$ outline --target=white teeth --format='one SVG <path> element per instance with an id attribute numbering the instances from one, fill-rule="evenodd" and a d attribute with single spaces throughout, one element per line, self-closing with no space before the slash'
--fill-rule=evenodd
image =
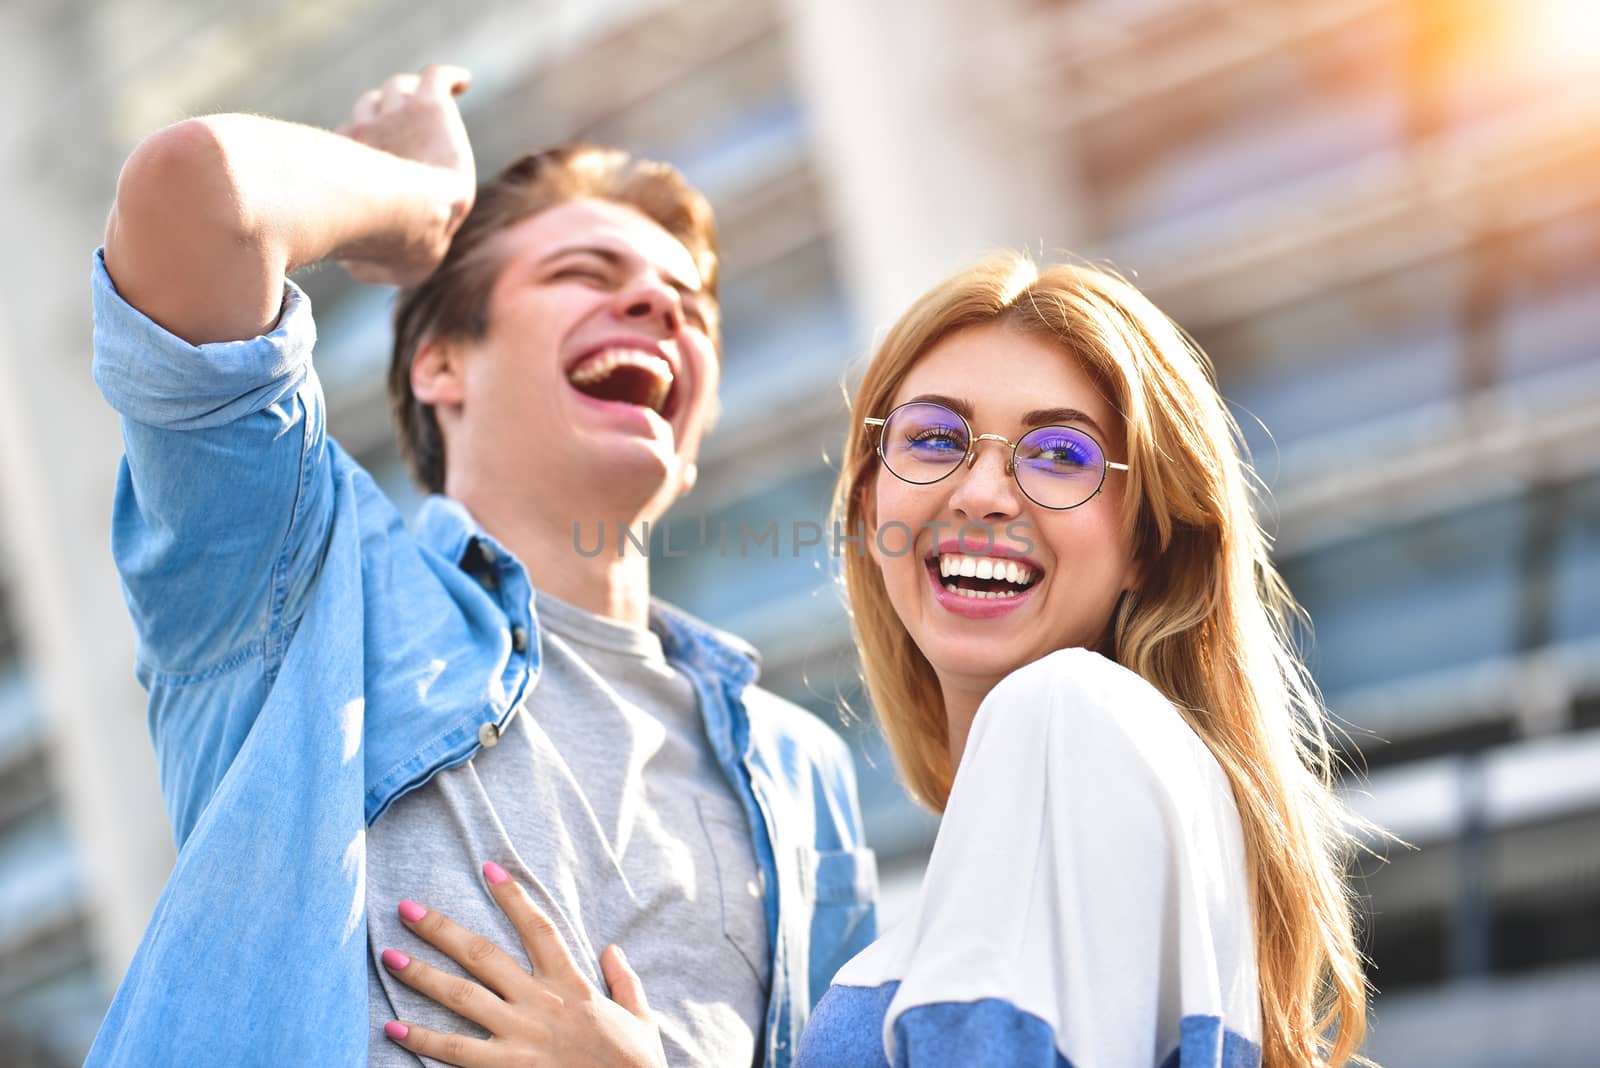
<path id="1" fill-rule="evenodd" d="M 664 358 L 634 349 L 606 349 L 582 363 L 569 374 L 570 381 L 581 384 L 596 382 L 606 377 L 619 366 L 627 365 L 643 369 L 670 383 L 673 377 L 670 364 Z"/>
<path id="2" fill-rule="evenodd" d="M 968 577 L 1005 581 L 1018 586 L 1029 586 L 1038 578 L 1038 573 L 1023 564 L 997 558 L 970 556 L 963 554 L 948 553 L 938 556 L 939 571 L 941 578 Z M 1004 596 L 1004 592 L 995 591 Z"/>
<path id="3" fill-rule="evenodd" d="M 971 599 L 1005 599 L 1019 597 L 1022 591 L 980 591 L 967 589 L 951 583 L 944 586 L 945 590 L 960 596 Z"/>

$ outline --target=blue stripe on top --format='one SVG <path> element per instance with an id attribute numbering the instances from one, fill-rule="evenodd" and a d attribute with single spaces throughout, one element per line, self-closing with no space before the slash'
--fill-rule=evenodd
<path id="1" fill-rule="evenodd" d="M 1262 1052 L 1258 1044 L 1224 1027 L 1220 1017 L 1209 1015 L 1189 1015 L 1180 1020 L 1180 1044 L 1162 1063 L 1161 1068 L 1192 1068 L 1196 1066 L 1215 1066 L 1219 1068 L 1258 1068 L 1262 1061 Z"/>
<path id="2" fill-rule="evenodd" d="M 905 1009 L 895 1022 L 896 1068 L 968 1068 L 993 1065 L 1020 1068 L 1074 1068 L 1059 1052 L 1050 1025 L 1004 999 L 987 998 L 966 1002 L 940 1002 Z M 891 1068 L 883 1049 L 882 1031 L 884 1018 L 900 984 L 897 980 L 873 988 L 833 986 L 818 1005 L 802 1037 L 793 1068 Z M 1180 1020 L 1180 1044 L 1161 1064 L 1161 1068 L 1259 1068 L 1261 1049 L 1253 1042 L 1225 1028 L 1219 1016 L 1190 1015 Z"/>

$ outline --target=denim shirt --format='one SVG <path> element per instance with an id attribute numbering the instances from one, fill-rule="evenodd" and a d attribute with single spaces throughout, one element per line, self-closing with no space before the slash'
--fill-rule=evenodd
<path id="1" fill-rule="evenodd" d="M 537 595 L 523 566 L 447 497 L 429 498 L 412 533 L 370 476 L 325 433 L 325 402 L 310 357 L 316 334 L 308 299 L 289 282 L 278 326 L 265 337 L 195 347 L 175 337 L 120 298 L 97 252 L 93 274 L 96 382 L 122 421 L 125 452 L 116 491 L 112 546 L 138 637 L 137 674 L 145 689 L 163 791 L 179 849 L 175 866 L 88 1058 L 88 1065 L 220 1064 L 361 1065 L 368 1045 L 364 830 L 399 797 L 498 739 L 498 729 L 539 678 Z M 758 666 L 747 645 L 659 602 L 651 617 L 669 659 L 694 682 L 715 756 L 745 804 L 763 880 L 773 964 L 765 1043 L 767 1064 L 787 1066 L 807 1017 L 837 968 L 875 937 L 876 868 L 862 838 L 851 758 L 839 737 L 808 714 L 753 685 Z"/>

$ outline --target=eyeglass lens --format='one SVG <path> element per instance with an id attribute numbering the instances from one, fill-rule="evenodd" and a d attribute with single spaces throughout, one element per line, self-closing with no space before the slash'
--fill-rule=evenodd
<path id="1" fill-rule="evenodd" d="M 1047 508 L 1062 509 L 1081 505 L 1097 492 L 1105 476 L 1105 456 L 1099 445 L 1090 435 L 1070 427 L 1048 426 L 1031 430 L 1016 444 L 1014 473 L 1020 488 L 1030 499 Z M 919 401 L 894 409 L 882 429 L 881 457 L 893 475 L 914 485 L 936 482 L 952 473 L 965 459 L 971 444 L 969 427 L 957 413 L 940 404 Z"/>

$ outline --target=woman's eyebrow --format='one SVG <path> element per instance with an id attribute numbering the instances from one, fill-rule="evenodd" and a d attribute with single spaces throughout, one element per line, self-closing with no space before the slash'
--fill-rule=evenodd
<path id="1" fill-rule="evenodd" d="M 1031 410 L 1025 413 L 1022 419 L 1023 425 L 1031 427 L 1064 424 L 1077 422 L 1085 424 L 1104 440 L 1107 436 L 1106 431 L 1088 414 L 1078 409 L 1069 407 L 1055 407 Z"/>
<path id="2" fill-rule="evenodd" d="M 1022 416 L 1021 425 L 1031 428 L 1044 426 L 1077 423 L 1086 424 L 1102 441 L 1108 437 L 1107 431 L 1090 416 L 1082 410 L 1070 407 L 1051 407 L 1030 410 Z M 911 398 L 906 403 L 933 403 L 940 404 L 956 412 L 970 423 L 974 421 L 974 409 L 972 404 L 964 399 L 936 393 L 924 393 Z"/>
<path id="3" fill-rule="evenodd" d="M 971 403 L 963 399 L 940 394 L 924 393 L 911 398 L 904 403 L 932 403 L 942 405 L 952 410 L 970 422 L 973 417 L 973 407 Z"/>

